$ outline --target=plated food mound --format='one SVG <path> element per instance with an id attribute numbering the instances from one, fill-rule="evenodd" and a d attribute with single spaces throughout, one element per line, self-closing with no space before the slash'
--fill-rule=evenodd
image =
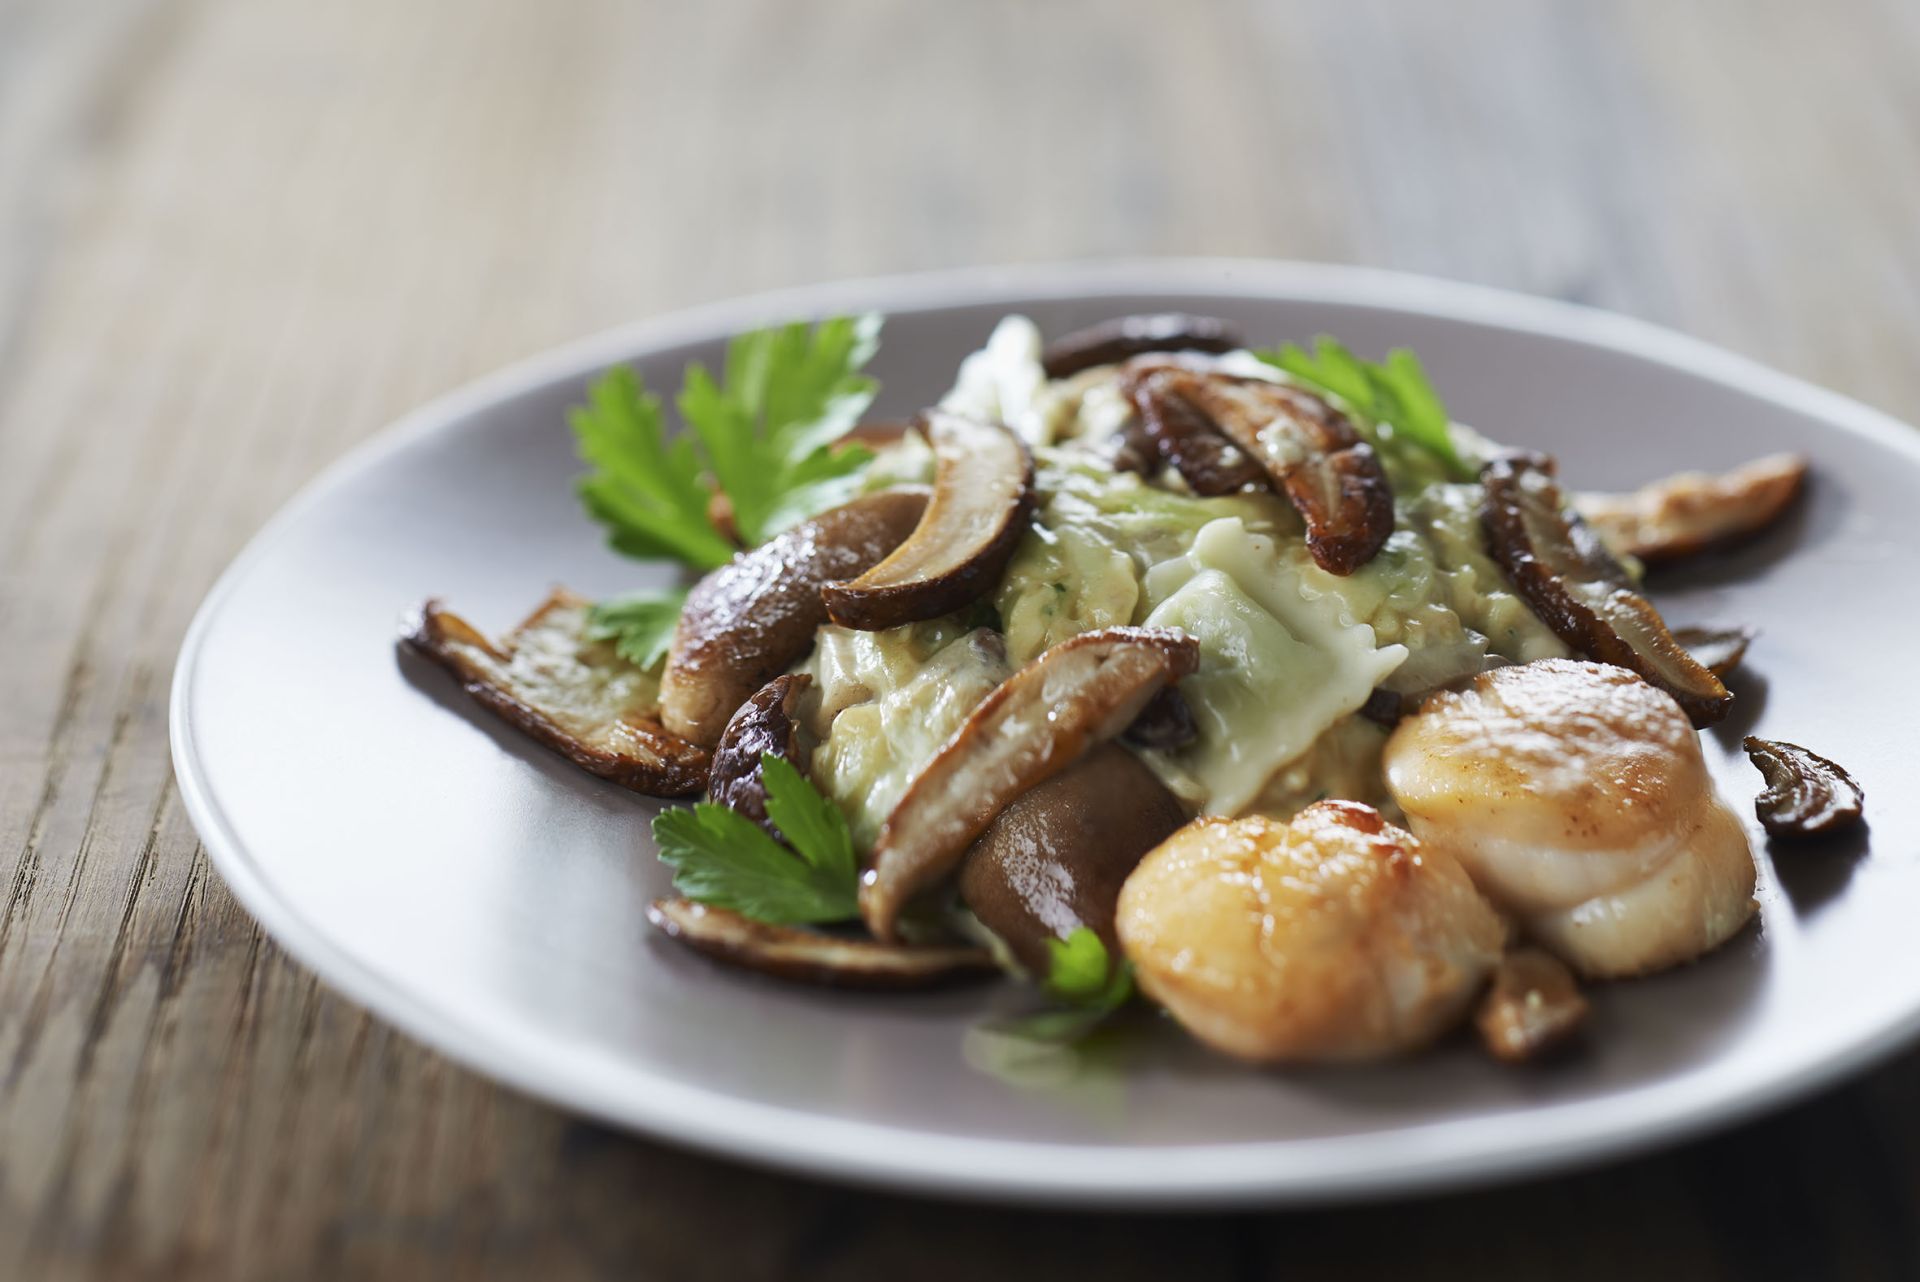
<path id="1" fill-rule="evenodd" d="M 579 493 L 617 551 L 679 567 L 680 586 L 592 603 L 560 590 L 497 641 L 431 601 L 409 619 L 402 641 L 453 674 L 480 704 L 595 775 L 649 797 L 703 797 L 654 815 L 653 836 L 678 892 L 648 912 L 663 935 L 721 963 L 789 981 L 899 989 L 997 975 L 1035 984 L 1046 1003 L 1030 1035 L 1073 1039 L 1128 1005 L 1154 1004 L 1208 1047 L 1259 1064 L 1365 1060 L 1411 1052 L 1469 1024 L 1500 1061 L 1531 1060 L 1578 1037 L 1589 1008 L 1580 982 L 1643 975 L 1700 957 L 1739 932 L 1755 913 L 1753 829 L 1714 789 L 1697 729 L 1727 716 L 1754 632 L 1740 619 L 1671 630 L 1647 593 L 1646 566 L 1711 553 L 1776 522 L 1807 484 L 1804 460 L 1774 455 L 1718 476 L 1687 472 L 1628 495 L 1578 492 L 1547 457 L 1502 447 L 1451 419 L 1412 352 L 1367 362 L 1331 339 L 1259 350 L 1219 319 L 1159 315 L 1121 318 L 1047 342 L 1028 319 L 1008 316 L 960 366 L 951 390 L 908 423 L 867 423 L 877 316 L 788 325 L 735 338 L 719 376 L 689 368 L 672 432 L 661 400 L 624 368 L 598 380 L 572 422 L 588 470 Z M 1838 765 L 1792 744 L 1746 741 L 1767 782 L 1755 815 L 1774 838 L 1816 839 L 1860 822 L 1861 793 Z"/>

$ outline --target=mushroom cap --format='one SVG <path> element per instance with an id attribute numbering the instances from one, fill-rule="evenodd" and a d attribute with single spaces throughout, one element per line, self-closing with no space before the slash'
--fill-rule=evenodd
<path id="1" fill-rule="evenodd" d="M 1114 913 L 1121 886 L 1143 855 L 1186 822 L 1183 806 L 1131 752 L 1110 743 L 1096 749 L 1071 768 L 1039 784 L 1009 803 L 974 843 L 959 871 L 960 899 L 1030 972 L 1044 977 L 1050 965 L 1049 940 L 1065 939 L 1082 926 L 1093 929 L 1117 956 Z"/>
<path id="2" fill-rule="evenodd" d="M 876 841 L 860 893 L 861 914 L 877 937 L 892 939 L 900 911 L 914 894 L 947 876 L 1002 809 L 1031 788 L 1068 768 L 1093 746 L 1119 735 L 1159 690 L 1196 670 L 1200 649 L 1193 637 L 1174 629 L 1122 627 L 1083 633 L 1042 653 L 994 690 L 915 778 L 887 818 Z"/>
<path id="3" fill-rule="evenodd" d="M 833 622 L 849 628 L 877 631 L 950 613 L 995 589 L 1029 522 L 1035 501 L 1033 461 L 1022 441 L 1006 428 L 935 409 L 920 419 L 937 459 L 932 497 L 913 532 L 883 559 L 847 582 L 824 585 L 825 607 Z"/>
<path id="4" fill-rule="evenodd" d="M 928 504 L 924 490 L 902 489 L 864 496 L 802 523 L 707 574 L 691 591 L 676 629 L 661 682 L 661 718 L 667 729 L 707 748 L 716 744 L 734 712 L 762 686 L 807 653 L 828 614 L 820 592 L 825 584 L 858 575 L 879 562 L 912 533 Z"/>

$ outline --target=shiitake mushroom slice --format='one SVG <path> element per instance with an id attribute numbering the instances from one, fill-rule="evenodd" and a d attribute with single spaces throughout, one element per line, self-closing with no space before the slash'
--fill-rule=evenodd
<path id="1" fill-rule="evenodd" d="M 847 581 L 822 585 L 826 614 L 843 627 L 876 631 L 949 613 L 993 590 L 1029 523 L 1035 500 L 1033 462 L 1023 442 L 1005 427 L 934 409 L 919 420 L 937 458 L 933 496 L 912 533 L 884 559 Z"/>
<path id="2" fill-rule="evenodd" d="M 762 755 L 770 754 L 800 765 L 796 703 L 811 683 L 811 677 L 803 672 L 779 675 L 743 704 L 730 720 L 714 751 L 708 789 L 711 800 L 745 816 L 767 831 L 778 842 L 786 839 L 768 816 L 762 769 Z"/>
<path id="3" fill-rule="evenodd" d="M 661 716 L 667 730 L 707 747 L 715 746 L 733 713 L 769 680 L 788 668 L 813 646 L 815 632 L 829 617 L 820 593 L 825 584 L 857 575 L 880 562 L 914 532 L 929 504 L 925 490 L 898 489 L 862 497 L 803 522 L 707 574 L 692 589 L 675 630 L 661 682 Z"/>
<path id="4" fill-rule="evenodd" d="M 1202 496 L 1226 495 L 1267 481 L 1267 474 L 1257 461 L 1218 431 L 1212 421 L 1170 387 L 1178 375 L 1171 368 L 1149 368 L 1127 380 L 1126 393 L 1134 408 L 1137 421 L 1160 458 L 1175 468 L 1195 493 Z"/>
<path id="5" fill-rule="evenodd" d="M 590 601 L 558 588 L 527 619 L 495 642 L 435 600 L 424 603 L 403 626 L 401 643 L 454 675 L 470 697 L 539 743 L 563 755 L 584 770 L 647 796 L 676 797 L 699 792 L 706 784 L 711 759 L 704 748 L 668 731 L 658 720 L 658 700 L 637 668 L 617 654 L 612 644 L 587 639 Z"/>
<path id="6" fill-rule="evenodd" d="M 757 921 L 738 912 L 681 898 L 656 899 L 646 910 L 649 921 L 665 935 L 719 962 L 786 981 L 845 988 L 876 989 L 915 989 L 995 975 L 999 969 L 986 950 L 968 945 L 913 945 L 888 943 Z"/>
<path id="7" fill-rule="evenodd" d="M 1184 351 L 1223 353 L 1245 346 L 1237 330 L 1221 319 L 1174 313 L 1125 316 L 1068 334 L 1047 345 L 1040 360 L 1049 379 L 1060 379 L 1101 365 L 1114 364 L 1145 353 Z"/>
<path id="8" fill-rule="evenodd" d="M 1083 633 L 1043 652 L 990 693 L 911 783 L 883 824 L 860 889 L 860 912 L 872 932 L 882 940 L 893 940 L 900 914 L 910 898 L 952 872 L 981 833 L 1015 798 L 1068 768 L 1092 748 L 1120 734 L 1158 691 L 1191 674 L 1198 665 L 1199 646 L 1192 636 L 1167 628 L 1116 627 Z"/>
<path id="9" fill-rule="evenodd" d="M 1534 456 L 1516 455 L 1496 459 L 1481 473 L 1485 494 L 1483 522 L 1492 555 L 1515 590 L 1565 643 L 1594 660 L 1630 669 L 1674 698 L 1698 728 L 1714 723 L 1725 717 L 1734 698 L 1717 675 L 1699 662 L 1674 638 L 1655 607 L 1633 587 L 1624 569 L 1585 522 L 1568 508 L 1546 462 Z"/>
<path id="10" fill-rule="evenodd" d="M 1570 969 L 1557 958 L 1538 948 L 1524 947 L 1509 952 L 1497 966 L 1488 989 L 1477 1008 L 1474 1021 L 1486 1049 L 1496 1058 L 1509 1064 L 1533 1061 L 1567 1044 L 1585 1024 L 1591 1008 Z"/>
<path id="11" fill-rule="evenodd" d="M 1688 626 L 1672 629 L 1675 640 L 1698 662 L 1723 680 L 1738 668 L 1756 635 L 1755 629 L 1742 626 L 1722 627 Z"/>
<path id="12" fill-rule="evenodd" d="M 1795 839 L 1822 837 L 1852 829 L 1864 821 L 1864 792 L 1841 766 L 1798 745 L 1748 736 L 1742 745 L 1768 786 L 1755 798 L 1756 815 L 1769 834 L 1776 838 Z"/>
<path id="13" fill-rule="evenodd" d="M 1575 507 L 1616 554 L 1631 555 L 1652 566 L 1751 537 L 1777 520 L 1803 490 L 1808 468 L 1807 459 L 1796 454 L 1775 454 L 1758 459 L 1723 474 L 1688 471 L 1657 481 L 1625 494 L 1586 494 L 1576 497 Z"/>
<path id="14" fill-rule="evenodd" d="M 1208 423 L 1260 467 L 1275 490 L 1284 495 L 1305 521 L 1307 548 L 1318 566 L 1330 573 L 1347 576 L 1371 560 L 1393 532 L 1395 520 L 1391 487 L 1374 449 L 1361 438 L 1349 419 L 1329 402 L 1302 388 L 1265 380 L 1171 365 L 1142 376 L 1142 387 L 1171 414 L 1175 405 Z"/>

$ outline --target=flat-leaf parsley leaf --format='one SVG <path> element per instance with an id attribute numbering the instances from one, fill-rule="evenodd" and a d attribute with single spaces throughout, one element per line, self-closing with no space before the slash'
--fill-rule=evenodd
<path id="1" fill-rule="evenodd" d="M 586 405 L 574 409 L 570 419 L 581 456 L 591 469 L 578 485 L 582 501 L 591 516 L 607 527 L 613 548 L 636 558 L 675 560 L 704 571 L 725 563 L 737 549 L 733 535 L 749 546 L 851 496 L 872 453 L 840 440 L 871 402 L 877 385 L 859 372 L 877 348 L 881 317 L 867 315 L 780 326 L 740 334 L 730 342 L 720 383 L 696 363 L 686 373 L 676 403 L 690 430 L 669 439 L 660 400 L 629 367 L 616 367 L 594 382 Z M 716 524 L 710 504 L 716 487 L 731 508 L 732 535 Z"/>
<path id="2" fill-rule="evenodd" d="M 1260 358 L 1303 381 L 1340 397 L 1355 410 L 1389 426 L 1440 459 L 1457 479 L 1470 479 L 1471 471 L 1460 457 L 1452 439 L 1449 416 L 1414 352 L 1405 348 L 1394 348 L 1382 364 L 1363 361 L 1330 336 L 1317 336 L 1312 354 L 1295 344 L 1285 344 L 1277 350 L 1258 353 Z"/>
<path id="3" fill-rule="evenodd" d="M 586 634 L 590 641 L 613 641 L 619 656 L 644 669 L 651 669 L 661 662 L 668 651 L 676 624 L 688 594 L 685 588 L 630 593 L 594 604 L 589 611 Z"/>
<path id="4" fill-rule="evenodd" d="M 858 872 L 850 836 L 839 813 L 791 764 L 769 754 L 762 757 L 763 780 L 768 791 L 768 813 L 794 846 L 783 846 L 750 819 L 709 801 L 663 811 L 652 823 L 660 859 L 675 870 L 674 886 L 681 894 L 699 902 L 734 910 L 754 919 L 775 924 L 818 924 L 843 921 L 857 917 Z"/>

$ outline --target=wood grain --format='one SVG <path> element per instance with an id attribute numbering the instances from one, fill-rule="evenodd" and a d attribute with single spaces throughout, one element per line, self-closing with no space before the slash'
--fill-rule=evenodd
<path id="1" fill-rule="evenodd" d="M 745 1170 L 615 1135 L 512 1095 L 451 1066 L 331 995 L 266 941 L 209 870 L 172 788 L 164 734 L 169 667 L 192 608 L 248 535 L 317 468 L 406 408 L 465 378 L 569 336 L 695 301 L 806 280 L 948 265 L 1136 253 L 1248 254 L 1370 262 L 1578 299 L 1666 322 L 1920 419 L 1920 8 L 1895 0 L 1844 3 L 1304 0 L 1236 4 L 715 0 L 700 6 L 611 0 L 0 0 L 0 796 L 0 1277 L 1059 1278 L 1464 1277 L 1920 1277 L 1920 1056 L 1910 1054 L 1816 1101 L 1718 1138 L 1588 1174 L 1405 1204 L 1314 1213 L 1157 1219 L 987 1210 L 881 1196 Z"/>

